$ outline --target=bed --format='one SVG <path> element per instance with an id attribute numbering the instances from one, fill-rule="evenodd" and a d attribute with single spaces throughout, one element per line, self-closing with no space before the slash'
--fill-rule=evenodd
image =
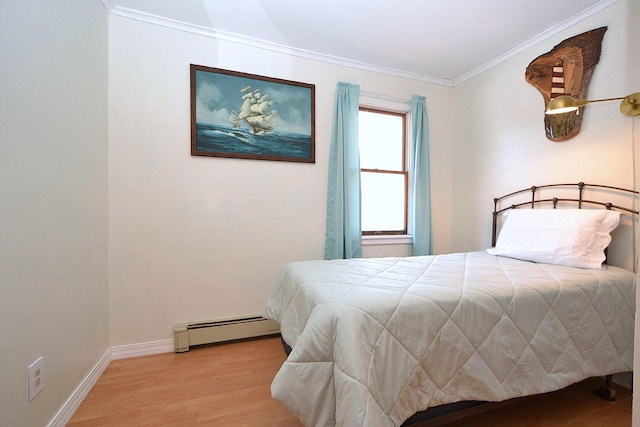
<path id="1" fill-rule="evenodd" d="M 633 199 L 638 192 L 615 187 L 577 183 L 532 187 L 494 199 L 492 248 L 482 251 L 415 257 L 292 262 L 283 269 L 264 310 L 264 316 L 280 323 L 283 342 L 291 351 L 272 383 L 271 394 L 307 426 L 400 426 L 422 421 L 431 410 L 484 401 L 494 402 L 557 390 L 590 377 L 632 371 L 635 303 L 635 273 L 604 263 L 606 249 L 622 215 L 638 214 L 634 209 L 615 203 L 594 201 L 584 196 L 586 189 L 595 189 L 595 194 Z M 577 187 L 578 197 L 541 197 L 549 189 L 565 191 Z M 530 201 L 507 202 L 531 191 Z M 498 223 L 503 223 L 497 239 Z M 578 207 L 564 208 L 574 202 Z"/>

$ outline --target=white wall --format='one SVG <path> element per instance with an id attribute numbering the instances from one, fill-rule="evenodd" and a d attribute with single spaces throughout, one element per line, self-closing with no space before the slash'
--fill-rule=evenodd
<path id="1" fill-rule="evenodd" d="M 59 0 L 55 1 L 24 0 L 16 2 L 3 1 L 0 9 L 0 273 L 0 426 L 45 426 L 109 347 L 108 322 L 107 231 L 108 196 L 107 186 L 107 13 L 98 1 Z M 40 356 L 44 357 L 44 389 L 31 402 L 27 399 L 27 366 Z"/>
<path id="2" fill-rule="evenodd" d="M 412 94 L 426 95 L 431 123 L 431 153 L 434 160 L 434 200 L 444 208 L 433 221 L 436 226 L 435 247 L 441 251 L 448 251 L 451 159 L 451 88 L 338 66 L 180 31 L 112 15 L 109 22 L 110 152 L 110 235 L 111 345 L 120 345 L 171 338 L 174 323 L 260 313 L 280 269 L 289 261 L 323 258 L 328 151 L 335 90 L 337 81 L 346 81 L 360 85 L 361 91 L 409 100 Z M 316 164 L 201 157 L 190 156 L 190 126 L 189 63 L 316 84 Z"/>
<path id="3" fill-rule="evenodd" d="M 624 42 L 625 50 L 626 65 L 624 69 L 624 79 L 632 90 L 634 92 L 640 92 L 640 46 L 637 42 L 640 38 L 640 28 L 637 24 L 640 14 L 640 2 L 631 0 L 627 0 L 626 6 L 627 26 L 628 35 L 626 41 Z M 635 346 L 634 363 L 635 367 L 634 371 L 640 370 L 640 318 L 637 307 L 640 307 L 640 293 L 636 290 L 636 309 Z M 635 395 L 633 400 L 632 425 L 635 427 L 640 427 L 640 399 Z M 635 117 L 632 137 L 637 141 L 640 136 L 640 119 Z M 634 375 L 633 380 L 633 390 L 640 390 L 640 375 Z M 636 188 L 640 187 L 640 179 L 638 172 L 636 172 Z M 636 163 L 640 154 L 636 150 Z M 638 279 L 638 272 L 636 275 L 636 282 Z"/>
<path id="4" fill-rule="evenodd" d="M 452 250 L 459 251 L 483 249 L 490 245 L 490 223 L 494 197 L 527 187 L 559 182 L 584 182 L 599 183 L 628 188 L 633 188 L 633 166 L 631 128 L 639 119 L 621 115 L 618 102 L 590 104 L 585 109 L 580 134 L 564 142 L 552 142 L 545 137 L 543 124 L 544 102 L 541 94 L 525 80 L 524 74 L 529 63 L 539 55 L 546 53 L 563 40 L 599 27 L 608 26 L 602 45 L 600 61 L 596 67 L 588 91 L 589 100 L 621 96 L 640 90 L 640 82 L 636 58 L 631 58 L 632 48 L 638 56 L 638 45 L 632 46 L 630 31 L 638 20 L 637 7 L 634 15 L 629 13 L 633 0 L 621 0 L 597 14 L 507 60 L 488 71 L 456 87 L 455 92 L 457 110 L 465 113 L 459 127 L 454 150 L 453 201 L 453 219 Z M 631 256 L 626 252 L 615 262 L 631 269 Z"/>

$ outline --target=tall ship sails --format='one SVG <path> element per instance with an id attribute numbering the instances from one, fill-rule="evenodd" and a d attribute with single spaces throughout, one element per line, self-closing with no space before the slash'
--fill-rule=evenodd
<path id="1" fill-rule="evenodd" d="M 241 90 L 242 96 L 242 104 L 238 113 L 232 112 L 229 117 L 229 121 L 234 128 L 240 127 L 243 122 L 248 124 L 252 130 L 254 134 L 262 134 L 273 130 L 277 122 L 277 112 L 273 106 L 274 100 L 269 96 L 260 92 L 260 89 L 251 90 L 251 86 L 246 86 Z"/>

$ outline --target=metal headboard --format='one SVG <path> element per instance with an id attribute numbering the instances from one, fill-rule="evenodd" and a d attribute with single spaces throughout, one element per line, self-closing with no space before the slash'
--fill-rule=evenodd
<path id="1" fill-rule="evenodd" d="M 598 205 L 610 210 L 613 209 L 627 212 L 633 214 L 639 214 L 638 210 L 628 207 L 618 205 L 608 202 L 597 201 L 584 198 L 584 190 L 588 188 L 606 190 L 612 195 L 624 195 L 631 196 L 640 194 L 638 191 L 613 186 L 594 184 L 586 184 L 580 181 L 579 183 L 561 184 L 552 184 L 540 186 L 534 186 L 513 192 L 494 199 L 493 223 L 492 228 L 492 246 L 496 245 L 498 216 L 502 212 L 524 206 L 529 206 L 533 209 L 537 205 L 545 203 L 552 203 L 555 210 L 559 202 L 566 202 L 577 203 L 577 207 L 581 209 L 583 204 Z M 536 199 L 537 191 L 542 189 L 555 188 L 576 188 L 578 192 L 578 198 L 555 197 L 551 198 Z M 513 204 L 500 208 L 505 205 L 506 200 L 516 196 L 527 192 L 531 192 L 531 200 Z"/>

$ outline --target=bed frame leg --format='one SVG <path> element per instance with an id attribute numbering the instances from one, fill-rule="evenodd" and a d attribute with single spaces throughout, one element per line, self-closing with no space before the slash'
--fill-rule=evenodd
<path id="1" fill-rule="evenodd" d="M 609 401 L 616 401 L 616 391 L 611 388 L 612 380 L 613 375 L 606 375 L 605 380 L 605 385 L 596 390 L 595 394 L 602 399 Z"/>

